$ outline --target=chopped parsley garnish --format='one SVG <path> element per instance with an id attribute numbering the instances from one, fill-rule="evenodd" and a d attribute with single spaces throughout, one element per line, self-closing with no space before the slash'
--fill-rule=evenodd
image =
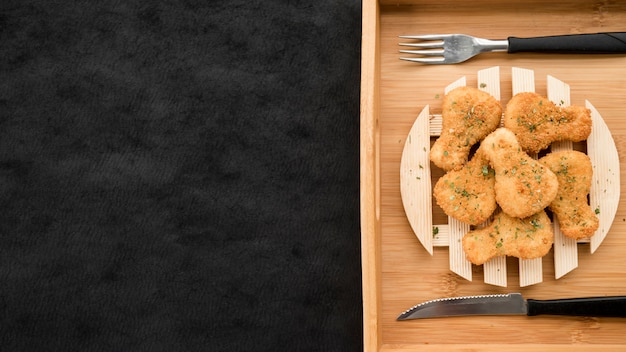
<path id="1" fill-rule="evenodd" d="M 531 220 L 531 225 L 532 225 L 534 229 L 539 229 L 543 228 L 543 226 L 539 221 L 538 219 L 535 219 Z"/>

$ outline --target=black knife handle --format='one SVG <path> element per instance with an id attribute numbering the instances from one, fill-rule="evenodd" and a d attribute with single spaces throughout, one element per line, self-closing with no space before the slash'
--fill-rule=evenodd
<path id="1" fill-rule="evenodd" d="M 626 317 L 626 296 L 609 296 L 605 297 L 599 297 L 579 298 L 567 299 L 545 300 L 539 300 L 527 299 L 528 309 L 526 314 L 530 316 L 541 315 L 559 315 L 578 316 L 601 317 Z"/>
<path id="2" fill-rule="evenodd" d="M 527 38 L 508 37 L 509 44 L 508 53 L 525 52 L 536 52 L 589 53 L 603 54 L 612 53 L 626 53 L 626 32 L 606 32 L 608 33 L 580 34 Z"/>

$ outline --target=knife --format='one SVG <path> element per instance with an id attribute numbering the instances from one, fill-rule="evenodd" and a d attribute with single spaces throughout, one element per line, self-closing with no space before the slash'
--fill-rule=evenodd
<path id="1" fill-rule="evenodd" d="M 530 316 L 545 315 L 586 316 L 597 317 L 626 317 L 626 296 L 613 296 L 578 298 L 544 300 L 524 299 L 520 293 L 511 293 L 507 294 L 500 294 L 473 296 L 442 298 L 421 303 L 407 310 L 398 316 L 397 321 L 426 318 L 480 315 L 526 315 Z"/>

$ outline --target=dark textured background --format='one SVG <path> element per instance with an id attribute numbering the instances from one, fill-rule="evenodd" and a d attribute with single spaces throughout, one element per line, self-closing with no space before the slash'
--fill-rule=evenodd
<path id="1" fill-rule="evenodd" d="M 361 2 L 357 0 L 91 1 L 4 1 L 0 5 L 0 346 L 7 351 L 356 351 L 362 349 L 358 153 Z"/>

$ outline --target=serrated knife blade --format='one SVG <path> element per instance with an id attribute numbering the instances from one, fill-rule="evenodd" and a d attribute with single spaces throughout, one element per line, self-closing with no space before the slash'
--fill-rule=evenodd
<path id="1" fill-rule="evenodd" d="M 524 299 L 520 293 L 511 293 L 507 294 L 499 294 L 442 298 L 433 300 L 418 304 L 400 314 L 396 320 L 405 320 L 429 318 L 459 316 L 484 315 L 559 315 L 605 317 L 626 317 L 626 296 L 616 296 L 594 297 L 545 300 Z"/>

